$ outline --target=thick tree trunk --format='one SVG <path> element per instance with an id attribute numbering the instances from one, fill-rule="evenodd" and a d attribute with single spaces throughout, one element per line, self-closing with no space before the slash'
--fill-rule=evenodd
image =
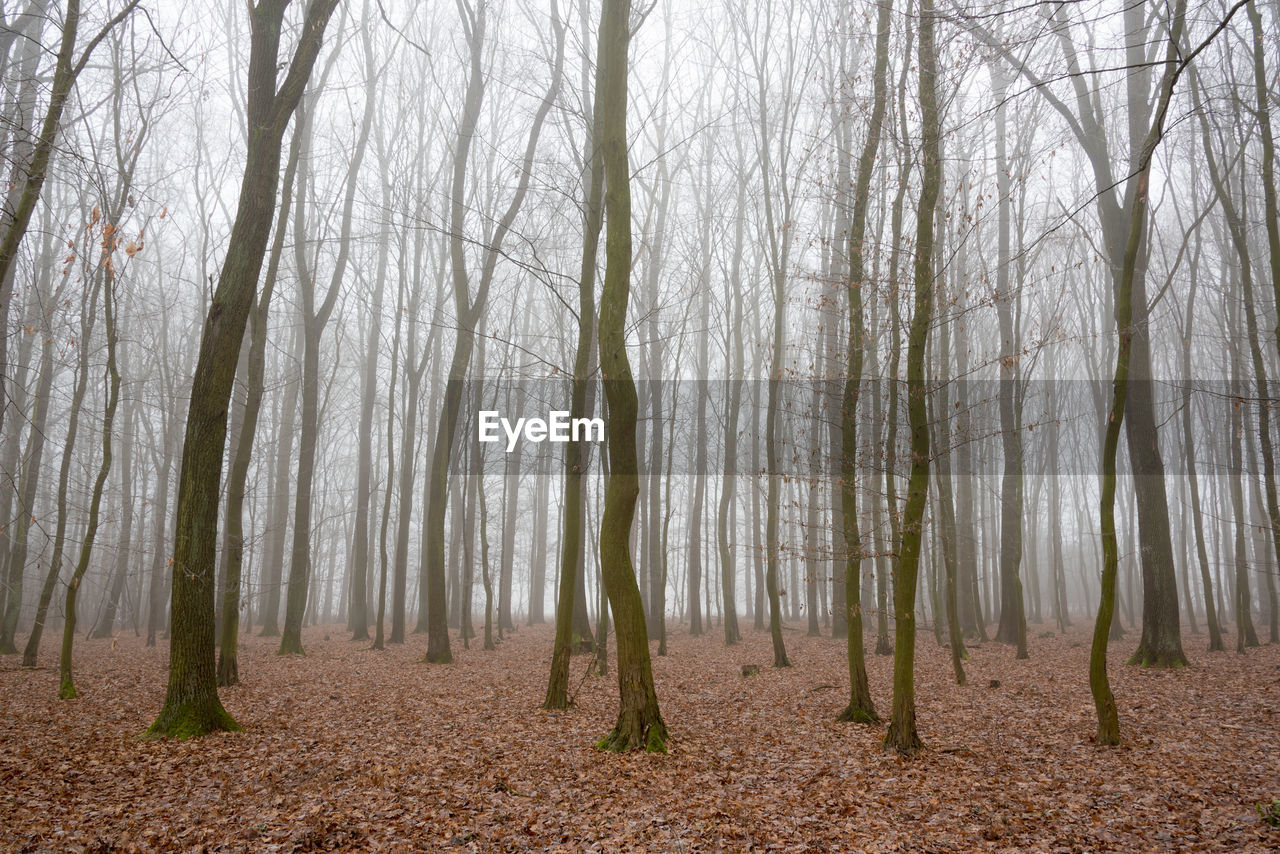
<path id="1" fill-rule="evenodd" d="M 282 198 L 261 295 L 250 316 L 250 341 L 247 362 L 246 393 L 239 418 L 241 426 L 227 485 L 227 512 L 224 551 L 226 566 L 226 583 L 222 613 L 218 663 L 218 686 L 238 685 L 238 643 L 242 569 L 244 561 L 244 502 L 258 419 L 265 390 L 264 382 L 269 310 L 283 252 L 295 175 L 301 148 L 299 130 L 295 127 L 285 172 Z"/>
<path id="2" fill-rule="evenodd" d="M 227 412 L 238 354 L 261 270 L 275 205 L 284 130 L 301 96 L 319 51 L 323 33 L 338 0 L 315 0 L 308 8 L 295 51 L 283 81 L 277 87 L 277 70 L 285 2 L 262 0 L 249 12 L 252 27 L 248 93 L 249 140 L 248 155 L 226 260 L 206 319 L 193 381 L 179 481 L 174 558 L 169 681 L 164 706 L 147 733 L 152 736 L 188 737 L 238 727 L 217 698 L 214 652 L 214 563 L 217 540 L 218 501 L 226 436 Z"/>

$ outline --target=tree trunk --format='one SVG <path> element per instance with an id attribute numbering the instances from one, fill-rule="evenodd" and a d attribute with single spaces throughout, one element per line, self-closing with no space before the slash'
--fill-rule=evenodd
<path id="1" fill-rule="evenodd" d="M 612 732 L 596 745 L 618 753 L 635 748 L 657 753 L 666 751 L 667 729 L 661 717 L 653 681 L 644 613 L 631 559 L 629 542 L 638 491 L 636 433 L 637 397 L 626 348 L 626 326 L 632 256 L 630 183 L 626 131 L 627 88 L 630 0 L 605 0 L 599 30 L 596 91 L 594 104 L 606 187 L 606 267 L 598 327 L 599 358 L 608 410 L 608 447 L 610 471 L 600 532 L 600 556 L 603 579 L 615 621 L 617 638 L 617 663 L 620 704 L 617 722 Z"/>
<path id="2" fill-rule="evenodd" d="M 37 667 L 39 649 L 50 603 L 62 569 L 63 553 L 66 540 L 68 485 L 78 426 L 89 375 L 89 351 L 96 314 L 96 304 L 101 286 L 101 277 L 96 277 L 87 292 L 82 311 L 78 341 L 79 359 L 71 397 L 67 430 L 60 467 L 57 491 L 56 524 L 53 549 L 49 567 L 38 600 L 35 621 L 24 650 L 22 666 Z M 161 516 L 158 525 L 163 524 L 165 504 L 161 502 L 156 512 Z M 168 478 L 162 475 L 159 486 L 163 494 Z M 153 645 L 154 630 L 149 630 L 148 645 Z M 51 330 L 41 328 L 46 338 Z M 163 472 L 167 476 L 167 455 Z"/>
<path id="3" fill-rule="evenodd" d="M 164 707 L 147 732 L 152 736 L 188 737 L 238 727 L 217 698 L 214 653 L 214 574 L 219 490 L 226 436 L 227 412 L 238 354 L 263 262 L 275 201 L 284 129 L 300 99 L 320 49 L 321 37 L 338 0 L 315 0 L 307 10 L 295 51 L 283 81 L 276 87 L 280 41 L 285 3 L 262 0 L 249 12 L 252 28 L 248 94 L 249 148 L 238 206 L 226 258 L 205 324 L 193 380 L 179 481 L 174 559 L 169 680 Z"/>
<path id="4" fill-rule="evenodd" d="M 993 62 L 991 72 L 996 124 L 995 136 L 999 242 L 998 248 L 996 302 L 1001 337 L 999 406 L 1001 435 L 1004 464 L 1000 495 L 1000 618 L 995 638 L 999 642 L 1016 645 L 1018 659 L 1027 659 L 1025 605 L 1020 575 L 1020 565 L 1023 546 L 1023 465 L 1021 431 L 1015 401 L 1019 379 L 1018 367 L 1020 342 L 1016 340 L 1012 315 L 1012 301 L 1017 298 L 1010 289 L 1010 227 L 1011 223 L 1010 166 L 1006 152 L 1005 92 L 1007 83 L 1003 66 Z"/>
<path id="5" fill-rule="evenodd" d="M 884 746 L 906 755 L 914 754 L 922 745 L 917 733 L 914 695 L 915 605 L 924 511 L 928 493 L 930 440 L 925 397 L 925 353 L 934 299 L 934 217 L 941 180 L 939 107 L 937 101 L 937 65 L 934 44 L 934 12 L 932 0 L 921 0 L 918 39 L 919 92 L 922 122 L 922 183 L 917 215 L 914 268 L 915 304 L 909 333 L 906 378 L 912 460 L 901 526 L 901 546 L 894 577 L 895 613 L 894 700 Z"/>
<path id="6" fill-rule="evenodd" d="M 1141 331 L 1135 325 L 1135 300 L 1142 300 L 1142 316 L 1146 308 L 1143 290 L 1136 286 L 1139 253 L 1144 242 L 1151 160 L 1162 137 L 1165 118 L 1176 81 L 1182 70 L 1199 50 L 1179 60 L 1186 0 L 1178 0 L 1173 14 L 1156 112 L 1137 157 L 1137 168 L 1129 180 L 1134 182 L 1129 214 L 1128 233 L 1117 281 L 1115 311 L 1119 338 L 1111 410 L 1104 434 L 1100 512 L 1100 525 L 1103 551 L 1102 590 L 1090 657 L 1089 679 L 1098 720 L 1097 742 L 1102 745 L 1119 744 L 1118 714 L 1107 676 L 1107 643 L 1114 607 L 1118 548 L 1114 515 L 1116 480 L 1116 460 L 1121 426 L 1127 412 L 1131 355 L 1135 338 Z M 1131 431 L 1128 436 L 1131 456 L 1135 453 L 1135 438 Z M 1175 597 L 1173 616 L 1176 628 L 1177 606 Z M 1142 441 L 1151 441 L 1155 434 L 1151 432 Z M 1139 316 L 1136 324 L 1141 325 L 1146 318 Z M 1147 629 L 1144 612 L 1144 638 Z"/>
<path id="7" fill-rule="evenodd" d="M 844 608 L 848 622 L 846 649 L 850 681 L 850 699 L 837 719 L 862 723 L 878 723 L 879 719 L 870 692 L 865 662 L 863 616 L 861 600 L 861 566 L 863 559 L 857 492 L 857 408 L 861 388 L 866 340 L 863 307 L 863 290 L 865 283 L 866 219 L 870 198 L 870 186 L 887 107 L 887 74 L 893 0 L 880 0 L 878 7 L 872 105 L 866 136 L 857 166 L 848 246 L 849 272 L 848 284 L 849 324 L 847 360 L 841 410 L 841 437 L 840 476 L 843 537 L 846 551 L 844 573 Z"/>
<path id="8" fill-rule="evenodd" d="M 301 149 L 299 129 L 295 126 L 284 177 L 282 198 L 261 295 L 250 316 L 250 344 L 247 359 L 247 388 L 240 419 L 240 432 L 227 483 L 227 510 L 224 546 L 226 575 L 217 671 L 218 685 L 223 687 L 238 684 L 238 643 L 242 569 L 244 560 L 244 502 L 258 419 L 265 390 L 264 382 L 269 310 L 283 252 L 294 181 Z"/>
<path id="9" fill-rule="evenodd" d="M 102 291 L 107 353 L 105 375 L 107 390 L 101 436 L 102 454 L 99 469 L 91 495 L 86 528 L 78 560 L 68 587 L 64 607 L 64 620 L 59 669 L 60 673 L 59 698 L 70 699 L 77 697 L 73 676 L 72 657 L 77 618 L 77 602 L 79 587 L 89 567 L 99 523 L 99 516 L 104 489 L 112 466 L 113 425 L 120 394 L 121 379 L 117 366 L 118 331 L 117 324 L 117 297 L 115 291 L 114 252 L 121 238 L 115 236 L 115 221 L 104 221 L 101 227 L 104 255 L 102 268 L 103 284 Z"/>
<path id="10" fill-rule="evenodd" d="M 570 657 L 574 643 L 575 600 L 585 601 L 585 590 L 579 589 L 580 576 L 584 571 L 580 548 L 583 537 L 585 498 L 583 491 L 583 477 L 589 465 L 589 444 L 572 440 L 565 448 L 564 521 L 560 558 L 560 577 L 556 611 L 556 631 L 547 692 L 542 707 L 548 709 L 565 709 L 569 706 L 568 683 Z M 589 127 L 586 151 L 587 173 L 583 244 L 579 283 L 578 326 L 570 404 L 570 419 L 591 417 L 590 373 L 595 313 L 595 284 L 599 237 L 603 222 L 603 198 L 604 174 L 597 142 L 602 132 L 593 119 Z"/>
<path id="11" fill-rule="evenodd" d="M 121 504 L 119 537 L 114 566 L 111 573 L 111 585 L 98 621 L 90 637 L 97 639 L 113 637 L 118 609 L 128 575 L 131 558 L 134 495 L 132 479 L 132 454 L 135 437 L 135 406 L 127 400 L 123 415 L 124 426 L 120 442 L 120 492 L 118 498 Z"/>

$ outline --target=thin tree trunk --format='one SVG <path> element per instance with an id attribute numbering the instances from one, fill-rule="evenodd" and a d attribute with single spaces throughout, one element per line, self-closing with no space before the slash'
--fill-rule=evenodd
<path id="1" fill-rule="evenodd" d="M 847 616 L 846 652 L 850 679 L 850 699 L 837 719 L 862 723 L 877 723 L 879 718 L 870 694 L 865 659 L 860 569 L 863 559 L 857 493 L 857 409 L 861 388 L 866 340 L 863 310 L 863 290 L 865 283 L 866 217 L 870 199 L 870 185 L 887 109 L 887 74 L 893 0 L 880 0 L 878 7 L 872 105 L 866 136 L 857 167 L 848 246 L 849 274 L 847 289 L 849 301 L 849 326 L 847 360 L 841 410 L 841 446 L 840 471 L 842 527 L 846 552 L 844 572 L 844 610 Z"/>
<path id="2" fill-rule="evenodd" d="M 937 99 L 937 64 L 934 43 L 934 0 L 921 0 L 918 39 L 919 91 L 922 127 L 922 183 L 917 215 L 914 268 L 915 304 L 909 333 L 906 377 L 912 460 L 901 526 L 901 549 L 895 569 L 895 636 L 893 708 L 884 744 L 901 754 L 912 755 L 923 746 L 917 733 L 914 695 L 915 619 L 916 594 L 924 512 L 928 494 L 930 441 L 925 396 L 925 353 L 934 299 L 934 221 L 941 179 L 939 110 Z"/>
<path id="3" fill-rule="evenodd" d="M 596 745 L 618 753 L 638 747 L 650 752 L 666 752 L 667 729 L 662 719 L 654 687 L 643 608 L 632 565 L 629 542 L 638 491 L 636 432 L 637 398 L 626 349 L 626 325 L 632 259 L 630 177 L 627 151 L 626 120 L 630 0 L 605 0 L 599 30 L 596 91 L 594 104 L 606 187 L 606 266 L 598 327 L 599 358 L 608 410 L 608 447 L 610 471 L 600 529 L 600 563 L 605 586 L 616 623 L 620 705 L 617 722 L 612 732 Z"/>

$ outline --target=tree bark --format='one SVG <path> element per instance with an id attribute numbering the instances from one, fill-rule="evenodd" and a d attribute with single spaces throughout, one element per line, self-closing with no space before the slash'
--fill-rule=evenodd
<path id="1" fill-rule="evenodd" d="M 937 100 L 937 63 L 934 45 L 934 9 L 932 0 L 921 0 L 918 39 L 919 92 L 922 127 L 922 183 L 917 215 L 914 268 L 915 304 L 909 332 L 906 376 L 908 424 L 910 428 L 912 460 L 901 526 L 901 548 L 894 574 L 895 634 L 893 708 L 884 745 L 902 754 L 912 755 L 923 746 L 917 732 L 914 696 L 915 616 L 916 594 L 924 512 L 928 493 L 930 439 L 925 397 L 925 352 L 934 299 L 934 216 L 941 179 L 939 110 Z"/>
<path id="2" fill-rule="evenodd" d="M 843 537 L 846 551 L 844 573 L 844 610 L 847 616 L 846 652 L 850 681 L 850 699 L 837 719 L 862 723 L 878 723 L 879 717 L 870 693 L 865 661 L 863 618 L 861 599 L 861 566 L 863 559 L 857 492 L 857 408 L 861 390 L 866 342 L 863 297 L 865 282 L 866 220 L 870 199 L 870 186 L 887 108 L 887 74 L 893 0 L 880 0 L 878 7 L 873 80 L 872 109 L 856 173 L 848 246 L 849 272 L 848 276 L 849 324 L 846 368 L 841 410 L 841 439 L 840 476 Z"/>
<path id="3" fill-rule="evenodd" d="M 217 510 L 227 423 L 227 412 L 237 359 L 262 266 L 275 203 L 284 130 L 300 98 L 320 50 L 323 33 L 338 0 L 311 0 L 285 79 L 277 86 L 280 38 L 287 0 L 261 0 L 250 10 L 251 32 L 248 96 L 249 147 L 238 207 L 223 267 L 205 323 L 192 387 L 179 480 L 174 558 L 169 680 L 163 709 L 146 733 L 151 736 L 193 737 L 217 730 L 240 728 L 218 701 L 214 654 L 214 563 L 217 539 Z"/>
<path id="4" fill-rule="evenodd" d="M 632 564 L 629 542 L 639 488 L 636 439 L 637 396 L 626 348 L 626 326 L 632 256 L 630 179 L 627 149 L 626 122 L 630 0 L 604 0 L 597 50 L 597 77 L 594 103 L 606 189 L 606 266 L 598 327 L 599 360 L 608 410 L 607 435 L 610 470 L 600 531 L 600 555 L 602 575 L 616 626 L 619 711 L 615 728 L 596 747 L 617 752 L 638 748 L 651 752 L 666 752 L 667 730 L 661 716 L 653 680 L 643 608 Z"/>

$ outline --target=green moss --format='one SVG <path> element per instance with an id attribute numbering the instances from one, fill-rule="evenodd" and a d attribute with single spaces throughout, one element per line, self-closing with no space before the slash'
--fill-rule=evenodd
<path id="1" fill-rule="evenodd" d="M 630 736 L 616 728 L 608 735 L 595 743 L 596 749 L 617 753 L 623 753 L 633 749 L 639 749 L 643 748 L 646 753 L 667 753 L 666 743 L 667 733 L 665 727 L 661 723 L 649 727 L 643 737 L 643 744 L 639 741 L 633 742 Z"/>
<path id="2" fill-rule="evenodd" d="M 59 699 L 75 699 L 78 695 L 75 687 L 73 683 L 69 681 L 63 681 L 59 690 Z"/>
<path id="3" fill-rule="evenodd" d="M 1275 798 L 1269 804 L 1264 802 L 1257 802 L 1256 807 L 1257 811 L 1261 820 L 1273 829 L 1280 830 L 1280 798 Z"/>
<path id="4" fill-rule="evenodd" d="M 845 708 L 837 717 L 837 721 L 842 722 L 848 722 L 873 725 L 880 722 L 878 716 L 861 708 L 850 705 Z"/>
<path id="5" fill-rule="evenodd" d="M 158 718 L 140 737 L 146 739 L 170 738 L 180 740 L 198 737 L 220 731 L 239 732 L 244 730 L 230 715 L 215 698 L 212 704 L 189 702 L 181 704 L 176 708 L 171 710 L 166 707 Z"/>
<path id="6" fill-rule="evenodd" d="M 1177 669 L 1188 667 L 1189 663 L 1180 651 L 1176 652 L 1165 652 L 1154 654 L 1144 647 L 1140 647 L 1138 651 L 1127 661 L 1127 665 L 1134 665 L 1144 668 Z"/>

